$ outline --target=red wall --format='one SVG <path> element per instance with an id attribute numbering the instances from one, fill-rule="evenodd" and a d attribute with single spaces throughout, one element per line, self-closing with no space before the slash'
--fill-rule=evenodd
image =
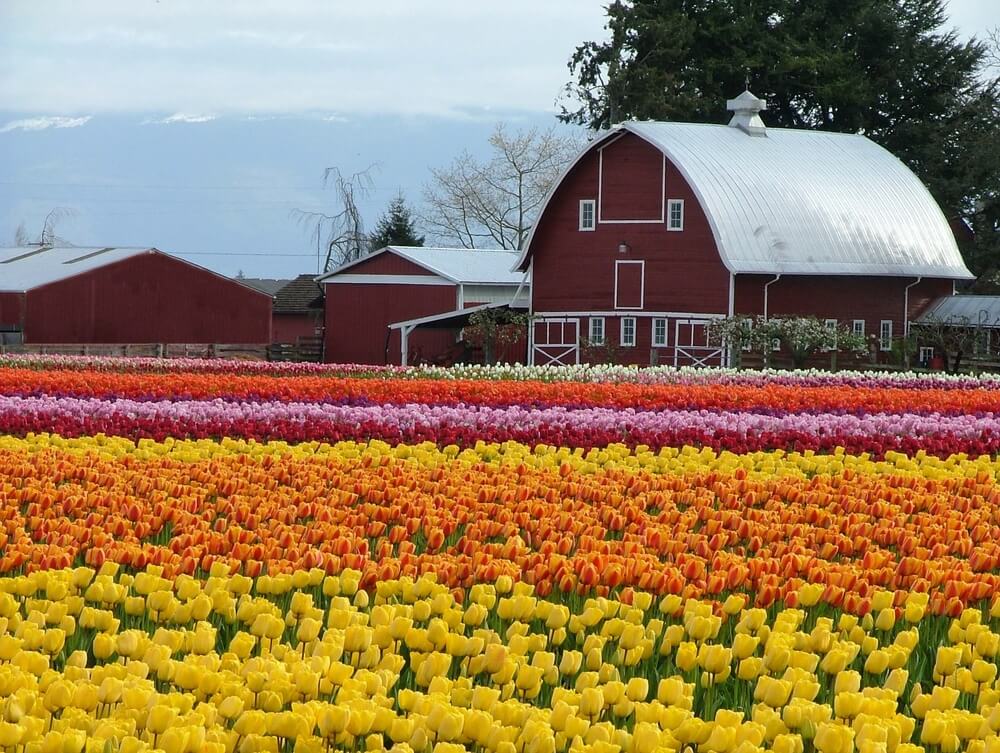
<path id="1" fill-rule="evenodd" d="M 325 344 L 324 357 L 327 361 L 339 363 L 396 364 L 400 363 L 400 336 L 398 330 L 391 333 L 386 356 L 386 338 L 389 324 L 430 315 L 445 313 L 456 309 L 457 287 L 449 285 L 325 284 Z M 428 359 L 444 353 L 455 345 L 455 332 L 446 330 L 418 330 L 409 336 L 409 350 L 418 352 Z"/>
<path id="2" fill-rule="evenodd" d="M 367 259 L 344 271 L 343 274 L 374 274 L 397 275 L 422 275 L 433 276 L 433 273 L 391 252 L 385 252 Z"/>
<path id="3" fill-rule="evenodd" d="M 24 294 L 13 292 L 5 293 L 0 291 L 0 325 L 13 325 L 18 327 L 22 327 L 22 321 L 24 301 Z"/>
<path id="4" fill-rule="evenodd" d="M 879 334 L 879 320 L 890 319 L 894 322 L 893 328 L 894 336 L 902 335 L 904 328 L 904 289 L 916 281 L 914 277 L 785 276 L 768 287 L 768 316 L 794 315 L 815 316 L 821 319 L 835 318 L 849 326 L 852 319 L 864 319 L 866 323 L 866 334 Z M 736 313 L 763 315 L 763 287 L 769 281 L 775 279 L 773 275 L 741 275 L 736 277 L 735 306 Z M 915 320 L 933 300 L 952 294 L 952 281 L 932 278 L 924 280 L 909 289 L 909 320 Z"/>
<path id="5" fill-rule="evenodd" d="M 661 199 L 664 182 L 663 167 L 663 154 L 658 148 L 632 135 L 628 135 L 610 143 L 600 151 L 603 155 L 601 166 L 601 221 L 616 220 L 659 220 L 662 215 L 663 205 Z"/>
<path id="6" fill-rule="evenodd" d="M 271 341 L 271 297 L 209 271 L 156 252 L 137 256 L 29 291 L 26 295 L 25 343 L 198 343 L 265 344 Z"/>
<path id="7" fill-rule="evenodd" d="M 579 231 L 579 200 L 598 198 L 598 153 L 596 148 L 580 160 L 562 182 L 539 221 L 532 242 L 532 311 L 614 311 L 615 261 L 620 260 L 645 260 L 644 310 L 703 313 L 727 313 L 729 276 L 718 254 L 709 224 L 690 187 L 669 161 L 666 167 L 666 198 L 685 200 L 684 230 L 679 232 L 667 231 L 664 223 L 632 224 L 598 224 L 594 231 Z M 657 205 L 657 217 L 664 197 L 660 194 L 662 155 L 634 134 L 627 134 L 607 148 L 604 161 L 605 181 L 602 197 L 602 205 L 624 213 L 626 203 L 639 200 L 633 187 L 641 185 Z M 618 159 L 627 160 L 628 170 L 609 167 Z M 631 246 L 627 254 L 617 253 L 621 241 Z M 632 171 L 636 175 L 633 184 L 626 178 Z M 649 199 L 640 201 L 641 208 L 649 205 Z"/>
<path id="8" fill-rule="evenodd" d="M 322 313 L 318 311 L 314 313 L 290 314 L 274 314 L 272 321 L 272 343 L 294 344 L 299 337 L 313 337 L 317 335 L 317 329 L 322 327 Z"/>

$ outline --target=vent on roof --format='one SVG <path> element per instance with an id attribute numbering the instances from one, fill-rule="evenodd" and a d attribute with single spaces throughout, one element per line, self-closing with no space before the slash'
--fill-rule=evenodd
<path id="1" fill-rule="evenodd" d="M 767 136 L 766 127 L 759 113 L 767 108 L 766 101 L 759 99 L 747 89 L 736 98 L 727 101 L 727 110 L 735 113 L 729 123 L 730 127 L 735 127 L 752 136 Z"/>
<path id="2" fill-rule="evenodd" d="M 114 250 L 114 247 L 106 247 L 78 257 L 64 261 L 63 264 L 71 264 L 95 257 L 106 252 Z"/>
<path id="3" fill-rule="evenodd" d="M 51 247 L 43 246 L 33 250 L 8 259 L 7 259 L 0 263 L 6 264 L 18 261 L 30 257 L 48 250 Z"/>

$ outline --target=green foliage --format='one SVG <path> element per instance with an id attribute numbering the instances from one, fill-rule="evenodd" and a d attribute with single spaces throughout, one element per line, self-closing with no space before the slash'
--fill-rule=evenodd
<path id="1" fill-rule="evenodd" d="M 407 246 L 424 246 L 424 236 L 418 236 L 410 209 L 406 204 L 403 194 L 399 193 L 390 203 L 385 213 L 379 220 L 374 231 L 369 238 L 369 250 L 373 252 L 390 245 Z"/>
<path id="2" fill-rule="evenodd" d="M 607 6 L 609 39 L 579 45 L 568 64 L 575 80 L 566 87 L 579 109 L 563 109 L 561 119 L 601 130 L 628 118 L 726 123 L 725 100 L 743 90 L 746 79 L 755 94 L 769 101 L 765 121 L 769 126 L 863 133 L 900 158 L 926 183 L 949 219 L 966 218 L 976 232 L 962 246 L 972 271 L 1000 278 L 1000 72 L 997 40 L 961 42 L 949 27 L 944 0 L 763 0 L 753 3 L 724 0 L 615 0 Z"/>
<path id="3" fill-rule="evenodd" d="M 497 349 L 504 345 L 512 344 L 526 336 L 526 330 L 532 319 L 530 314 L 505 308 L 486 308 L 472 313 L 469 318 L 469 323 L 463 330 L 464 339 L 470 344 L 480 346 L 483 350 L 483 359 L 486 364 L 494 363 Z"/>

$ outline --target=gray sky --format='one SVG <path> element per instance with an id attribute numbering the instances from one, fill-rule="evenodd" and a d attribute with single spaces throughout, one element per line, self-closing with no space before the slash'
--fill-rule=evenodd
<path id="1" fill-rule="evenodd" d="M 34 114 L 84 116 L 102 112 L 166 112 L 180 120 L 232 113 L 275 114 L 323 111 L 335 113 L 394 113 L 466 117 L 479 111 L 550 110 L 567 76 L 566 61 L 575 44 L 600 36 L 603 24 L 602 3 L 577 0 L 368 0 L 86 0 L 3 0 L 0 9 L 0 99 L 5 109 Z"/>
<path id="2" fill-rule="evenodd" d="M 83 125 L 82 117 L 107 112 L 162 112 L 174 122 L 197 121 L 228 113 L 265 115 L 322 111 L 330 114 L 391 113 L 474 117 L 514 110 L 549 111 L 568 77 L 566 62 L 575 44 L 603 36 L 603 0 L 183 0 L 1 0 L 0 5 L 0 108 L 35 118 L 27 127 Z M 949 15 L 963 35 L 980 34 L 997 22 L 998 0 L 949 0 Z M 60 116 L 60 121 L 37 120 Z"/>

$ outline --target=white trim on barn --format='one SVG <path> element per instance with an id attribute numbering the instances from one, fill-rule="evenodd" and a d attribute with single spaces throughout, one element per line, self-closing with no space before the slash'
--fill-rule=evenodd
<path id="1" fill-rule="evenodd" d="M 614 290 L 614 304 L 616 310 L 626 310 L 630 311 L 637 310 L 641 310 L 644 306 L 645 260 L 615 260 Z M 619 265 L 627 265 L 625 264 L 640 265 L 640 293 L 638 306 L 627 306 L 619 305 L 618 298 Z"/>
<path id="2" fill-rule="evenodd" d="M 416 285 L 449 286 L 457 284 L 435 275 L 391 275 L 369 274 L 341 274 L 334 277 L 321 279 L 321 284 L 345 284 Z"/>
<path id="3" fill-rule="evenodd" d="M 619 139 L 620 137 L 611 140 L 599 147 L 598 152 L 598 190 L 596 224 L 662 224 L 665 218 L 666 204 L 665 196 L 666 192 L 666 158 L 664 154 L 661 169 L 661 214 L 659 219 L 604 219 L 602 206 L 603 188 L 603 150 Z"/>
<path id="4" fill-rule="evenodd" d="M 528 365 L 567 365 L 580 363 L 580 319 L 575 317 L 545 317 L 532 320 L 529 330 L 528 357 Z M 546 343 L 537 344 L 535 334 L 538 327 L 544 325 L 546 328 Z M 559 325 L 559 337 L 553 342 L 552 333 L 552 327 L 555 323 Z M 574 333 L 571 338 L 566 338 L 566 330 L 569 326 Z M 541 356 L 543 360 L 539 362 L 537 356 Z"/>

